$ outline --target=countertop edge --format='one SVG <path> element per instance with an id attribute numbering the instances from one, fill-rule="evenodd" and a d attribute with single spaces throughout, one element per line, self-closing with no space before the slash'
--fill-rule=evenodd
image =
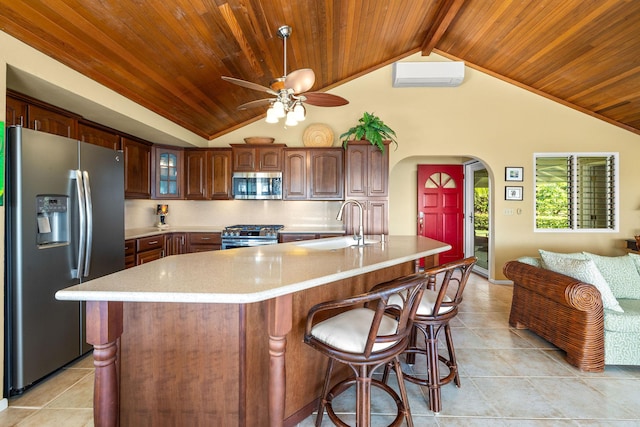
<path id="1" fill-rule="evenodd" d="M 60 290 L 56 292 L 55 296 L 57 300 L 79 301 L 150 302 L 181 303 L 217 303 L 240 304 L 258 302 L 293 293 L 336 281 L 349 278 L 414 260 L 439 253 L 451 249 L 450 244 L 445 246 L 404 256 L 346 271 L 335 273 L 309 280 L 279 287 L 275 289 L 252 293 L 213 293 L 165 292 L 138 292 L 96 291 Z"/>

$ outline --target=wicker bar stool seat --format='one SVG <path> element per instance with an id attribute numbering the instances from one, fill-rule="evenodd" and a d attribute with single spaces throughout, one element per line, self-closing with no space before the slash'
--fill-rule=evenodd
<path id="1" fill-rule="evenodd" d="M 459 305 L 462 301 L 463 292 L 473 267 L 477 261 L 477 257 L 470 257 L 465 259 L 430 268 L 424 271 L 427 281 L 427 288 L 424 292 L 415 316 L 409 345 L 405 351 L 405 359 L 408 365 L 415 364 L 415 355 L 420 354 L 426 356 L 427 366 L 427 379 L 403 372 L 403 376 L 405 380 L 428 388 L 428 401 L 430 409 L 436 413 L 441 412 L 441 386 L 453 382 L 460 388 L 460 379 L 449 322 L 457 315 Z M 438 351 L 438 337 L 442 331 L 444 335 L 448 356 L 440 355 Z M 418 345 L 418 331 L 424 337 L 425 343 L 424 347 Z M 441 363 L 448 368 L 448 373 L 444 376 L 440 372 Z M 385 373 L 385 380 L 387 375 L 388 369 Z"/>
<path id="2" fill-rule="evenodd" d="M 425 276 L 419 273 L 401 278 L 376 286 L 375 290 L 343 300 L 330 301 L 316 305 L 308 313 L 304 342 L 329 358 L 315 424 L 320 427 L 325 409 L 329 417 L 336 425 L 349 427 L 335 413 L 332 406 L 333 398 L 355 384 L 356 390 L 356 426 L 361 427 L 371 426 L 370 415 L 371 408 L 370 395 L 372 385 L 386 392 L 395 400 L 398 410 L 397 416 L 390 426 L 398 426 L 406 419 L 408 426 L 413 426 L 406 392 L 398 357 L 406 349 L 412 327 L 412 322 L 426 284 Z M 373 374 L 376 369 L 390 363 L 397 371 L 400 396 L 384 382 L 373 378 Z M 331 387 L 332 371 L 336 361 L 348 365 L 353 372 L 352 376 Z"/>

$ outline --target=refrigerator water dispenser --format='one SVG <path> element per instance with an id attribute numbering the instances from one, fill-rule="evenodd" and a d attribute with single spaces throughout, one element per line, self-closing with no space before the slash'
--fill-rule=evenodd
<path id="1" fill-rule="evenodd" d="M 55 247 L 63 245 L 68 245 L 70 240 L 68 210 L 69 197 L 65 195 L 36 195 L 37 218 L 37 244 L 38 248 L 42 248 Z"/>

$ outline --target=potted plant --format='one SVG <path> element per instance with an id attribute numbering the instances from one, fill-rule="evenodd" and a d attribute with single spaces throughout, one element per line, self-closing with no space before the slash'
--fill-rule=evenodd
<path id="1" fill-rule="evenodd" d="M 372 113 L 364 112 L 364 115 L 358 120 L 359 124 L 351 128 L 346 132 L 340 135 L 340 139 L 341 139 L 345 148 L 350 140 L 358 140 L 363 139 L 367 140 L 373 145 L 377 147 L 384 153 L 384 140 L 391 140 L 397 147 L 397 142 L 395 139 L 395 132 L 390 128 L 377 116 Z"/>

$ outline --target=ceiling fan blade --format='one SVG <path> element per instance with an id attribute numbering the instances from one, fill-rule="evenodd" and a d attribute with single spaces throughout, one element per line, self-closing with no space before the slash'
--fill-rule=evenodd
<path id="1" fill-rule="evenodd" d="M 312 92 L 308 93 L 304 93 L 303 95 L 306 99 L 303 101 L 310 105 L 325 107 L 331 107 L 347 105 L 349 101 L 339 96 L 334 95 L 326 93 L 316 92 Z"/>
<path id="2" fill-rule="evenodd" d="M 305 92 L 311 88 L 315 82 L 315 74 L 312 69 L 306 68 L 294 71 L 288 74 L 285 79 L 285 88 L 294 90 L 294 94 Z"/>
<path id="3" fill-rule="evenodd" d="M 238 110 L 244 110 L 255 107 L 267 105 L 274 101 L 274 99 L 270 98 L 264 98 L 266 99 L 261 99 L 252 101 L 242 104 L 237 107 Z"/>
<path id="4" fill-rule="evenodd" d="M 235 78 L 226 76 L 222 76 L 222 79 L 228 82 L 244 87 L 255 90 L 266 92 L 274 95 L 278 94 L 268 87 L 251 82 Z"/>

